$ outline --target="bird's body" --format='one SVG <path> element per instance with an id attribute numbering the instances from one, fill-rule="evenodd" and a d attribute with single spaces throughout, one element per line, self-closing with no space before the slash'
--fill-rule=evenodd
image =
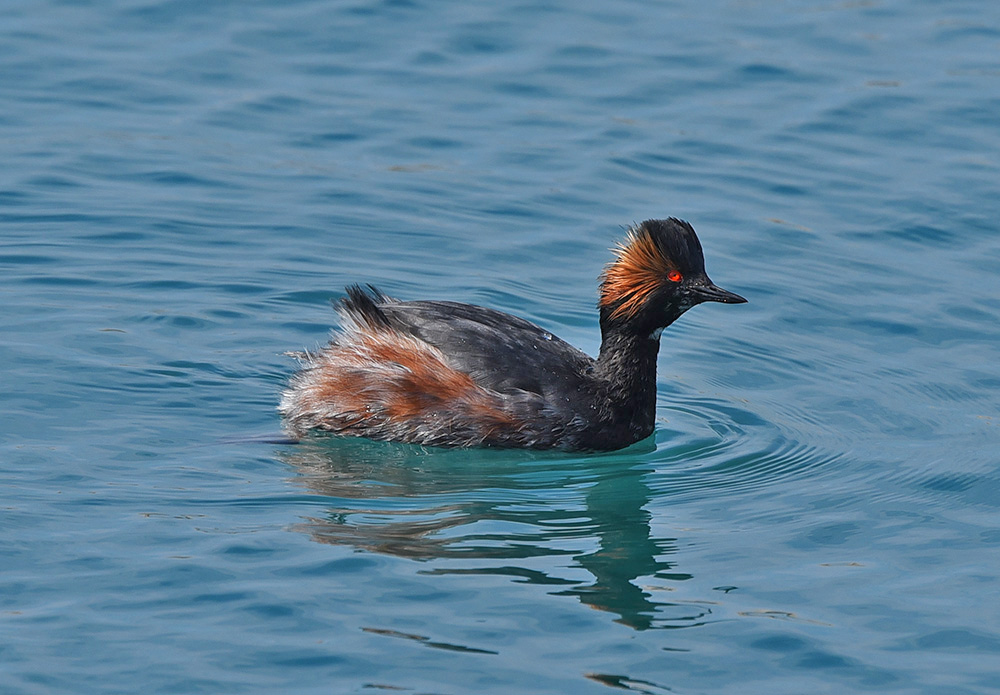
<path id="1" fill-rule="evenodd" d="M 606 268 L 601 288 L 602 347 L 596 360 L 531 322 L 492 309 L 447 301 L 400 301 L 354 285 L 338 304 L 343 330 L 320 352 L 298 354 L 305 367 L 293 378 L 279 408 L 291 433 L 301 435 L 314 428 L 346 435 L 441 446 L 485 446 L 579 450 L 609 450 L 623 447 L 652 434 L 655 411 L 655 372 L 660 330 L 699 301 L 743 302 L 743 298 L 715 287 L 704 273 L 700 244 L 689 225 L 674 219 L 648 221 L 630 231 L 628 242 L 617 250 L 618 258 Z M 665 288 L 668 292 L 661 304 L 656 298 Z"/>

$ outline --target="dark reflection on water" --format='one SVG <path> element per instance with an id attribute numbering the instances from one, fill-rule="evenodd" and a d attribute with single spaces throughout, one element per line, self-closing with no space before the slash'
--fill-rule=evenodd
<path id="1" fill-rule="evenodd" d="M 512 451 L 450 451 L 356 440 L 318 439 L 278 452 L 281 459 L 299 471 L 295 483 L 331 500 L 326 515 L 296 526 L 319 542 L 352 546 L 359 549 L 434 563 L 427 574 L 476 574 L 510 576 L 528 583 L 566 587 L 555 593 L 579 598 L 586 605 L 618 615 L 617 621 L 634 628 L 675 627 L 703 622 L 704 611 L 665 623 L 661 614 L 668 604 L 657 603 L 636 581 L 644 577 L 684 581 L 691 575 L 677 573 L 664 557 L 676 552 L 675 539 L 652 539 L 648 506 L 651 493 L 646 480 L 653 469 L 640 461 L 654 449 L 650 440 L 618 453 L 580 457 Z M 541 568 L 535 558 L 550 558 Z M 582 569 L 590 579 L 579 578 Z"/>

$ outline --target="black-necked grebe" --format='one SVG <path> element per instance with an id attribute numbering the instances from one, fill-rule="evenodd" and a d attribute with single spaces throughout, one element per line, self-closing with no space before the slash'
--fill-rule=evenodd
<path id="1" fill-rule="evenodd" d="M 368 291 L 353 285 L 337 305 L 343 328 L 326 347 L 315 353 L 296 353 L 304 366 L 292 379 L 279 407 L 289 433 L 300 436 L 313 429 L 374 439 L 453 447 L 484 446 L 574 450 L 615 450 L 650 436 L 654 427 L 657 357 L 660 333 L 688 309 L 702 302 L 743 303 L 745 298 L 715 286 L 705 273 L 702 247 L 690 223 L 674 219 L 649 220 L 631 228 L 601 277 L 599 303 L 602 344 L 596 361 L 533 323 L 492 309 L 446 301 L 398 301 L 369 286 Z"/>

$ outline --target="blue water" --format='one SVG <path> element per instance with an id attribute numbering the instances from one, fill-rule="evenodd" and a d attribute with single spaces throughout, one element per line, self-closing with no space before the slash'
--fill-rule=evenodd
<path id="1" fill-rule="evenodd" d="M 2 693 L 464 693 L 975 694 L 1000 691 L 1000 4 L 989 0 L 569 2 L 533 3 L 116 0 L 6 1 L 0 5 L 0 684 Z M 596 278 L 624 224 L 670 214 L 690 220 L 701 234 L 712 279 L 750 299 L 749 305 L 698 307 L 663 334 L 656 435 L 628 450 L 600 455 L 438 450 L 352 440 L 275 444 L 277 398 L 295 364 L 281 353 L 321 345 L 335 319 L 327 303 L 349 282 L 371 282 L 403 299 L 443 298 L 489 305 L 527 317 L 591 353 L 597 351 Z"/>

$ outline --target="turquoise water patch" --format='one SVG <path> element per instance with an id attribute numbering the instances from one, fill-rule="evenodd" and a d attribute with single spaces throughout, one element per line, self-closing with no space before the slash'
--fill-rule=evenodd
<path id="1" fill-rule="evenodd" d="M 120 1 L 101 3 L 7 3 L 0 11 L 0 385 L 0 667 L 4 693 L 608 693 L 984 693 L 1000 689 L 1000 617 L 997 610 L 1000 419 L 1000 129 L 1000 6 L 988 2 L 495 4 L 393 2 L 193 3 Z M 675 215 L 699 230 L 712 279 L 750 299 L 742 307 L 700 306 L 662 334 L 656 433 L 624 451 L 593 455 L 508 451 L 452 451 L 318 436 L 295 446 L 282 441 L 275 405 L 296 363 L 283 353 L 321 346 L 336 321 L 328 303 L 348 284 L 369 282 L 402 299 L 445 299 L 482 304 L 523 316 L 593 355 L 597 351 L 596 278 L 628 223 Z"/>

